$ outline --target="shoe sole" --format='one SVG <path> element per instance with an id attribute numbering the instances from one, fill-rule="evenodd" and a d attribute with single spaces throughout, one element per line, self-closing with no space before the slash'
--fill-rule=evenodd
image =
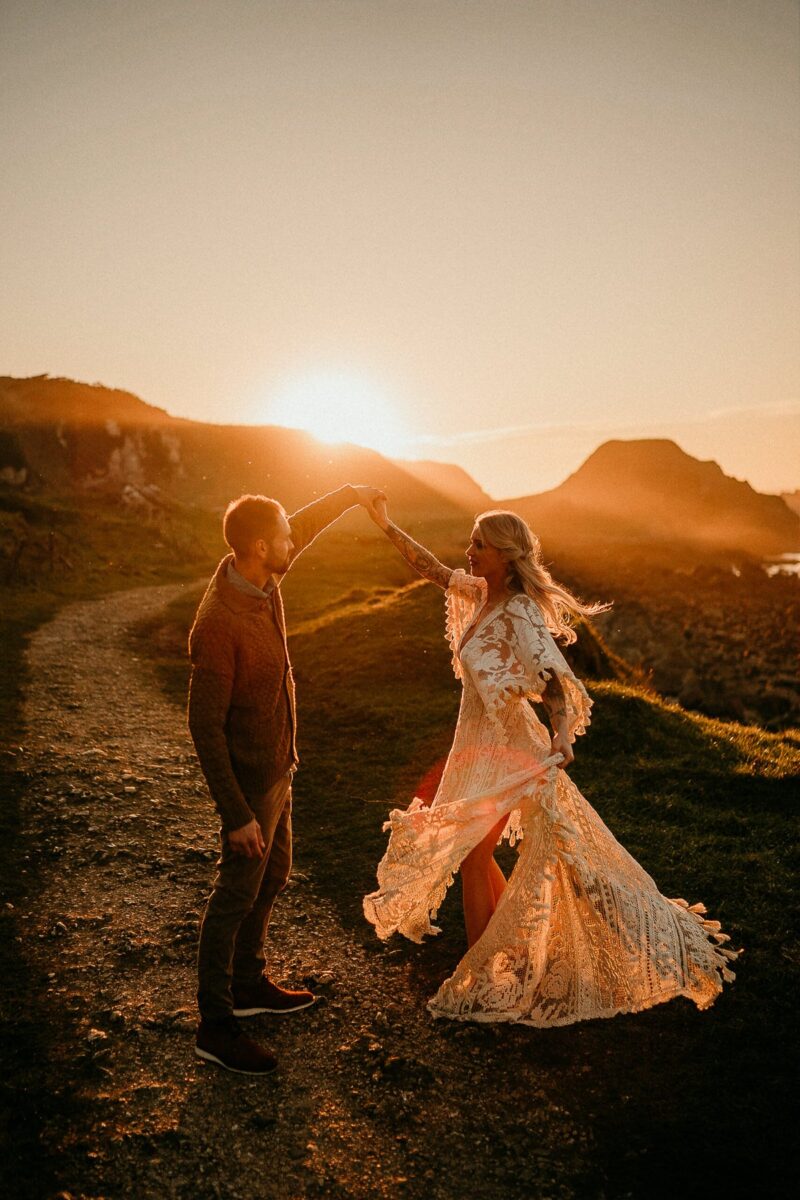
<path id="1" fill-rule="evenodd" d="M 270 1074 L 277 1069 L 277 1062 L 275 1065 L 263 1070 L 253 1071 L 249 1071 L 231 1066 L 209 1052 L 195 1046 L 195 1055 L 200 1059 L 214 1063 L 233 1073 L 251 1076 L 262 1076 Z"/>
<path id="2" fill-rule="evenodd" d="M 233 1015 L 238 1018 L 243 1018 L 266 1013 L 278 1015 L 286 1015 L 306 1009 L 312 1006 L 316 1003 L 316 996 L 309 1001 L 287 1008 L 278 1009 L 259 1006 L 248 1008 L 233 1008 Z"/>

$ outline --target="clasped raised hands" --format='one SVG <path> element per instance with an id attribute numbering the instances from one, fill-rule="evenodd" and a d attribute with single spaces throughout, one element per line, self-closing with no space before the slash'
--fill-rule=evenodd
<path id="1" fill-rule="evenodd" d="M 381 529 L 386 530 L 388 523 L 387 495 L 380 489 L 363 485 L 352 485 L 358 497 L 359 502 L 366 510 L 371 518 Z"/>
<path id="2" fill-rule="evenodd" d="M 358 502 L 369 511 L 374 501 L 379 498 L 386 499 L 385 493 L 381 489 L 366 485 L 351 485 L 358 498 Z"/>

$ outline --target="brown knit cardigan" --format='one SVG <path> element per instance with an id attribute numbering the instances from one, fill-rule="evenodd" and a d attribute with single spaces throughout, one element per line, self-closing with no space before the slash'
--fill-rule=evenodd
<path id="1" fill-rule="evenodd" d="M 231 831 L 249 823 L 254 815 L 245 797 L 263 794 L 298 762 L 295 737 L 296 718 L 294 686 L 286 638 L 286 629 L 279 577 L 274 576 L 275 588 L 263 600 L 235 588 L 226 577 L 232 553 L 222 559 L 200 603 L 188 642 L 192 668 L 189 691 L 188 724 L 205 778 L 225 829 Z M 292 564 L 324 528 L 359 501 L 356 493 L 349 484 L 308 505 L 288 518 L 294 547 Z"/>

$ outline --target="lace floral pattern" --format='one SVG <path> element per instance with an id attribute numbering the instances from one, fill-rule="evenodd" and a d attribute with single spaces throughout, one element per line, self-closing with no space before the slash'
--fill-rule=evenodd
<path id="1" fill-rule="evenodd" d="M 486 582 L 460 570 L 453 572 L 446 597 L 448 638 L 456 677 L 463 680 L 465 670 L 469 672 L 497 736 L 503 738 L 502 713 L 509 703 L 521 699 L 540 701 L 548 680 L 555 674 L 561 682 L 566 700 L 570 740 L 584 733 L 590 722 L 592 703 L 582 682 L 575 676 L 555 642 L 536 603 L 525 594 L 518 594 L 480 619 L 468 642 L 462 647 L 464 636 L 473 624 L 486 599 Z"/>
<path id="2" fill-rule="evenodd" d="M 464 683 L 455 739 L 431 807 L 416 798 L 407 811 L 393 810 L 384 828 L 390 833 L 388 848 L 378 870 L 378 890 L 363 900 L 365 913 L 382 939 L 397 931 L 415 941 L 440 931 L 432 922 L 462 860 L 505 812 L 510 817 L 503 836 L 522 840 L 517 863 L 491 922 L 429 1003 L 433 1016 L 476 1021 L 513 1021 L 541 1027 L 640 1010 L 682 994 L 706 1009 L 733 975 L 729 965 L 736 956 L 717 922 L 706 920 L 704 906 L 665 898 L 642 867 L 626 852 L 549 752 L 550 736 L 527 701 L 538 697 L 553 672 L 559 676 L 567 699 L 571 737 L 581 734 L 589 723 L 591 701 L 556 646 L 535 603 L 521 595 L 480 616 L 486 597 L 484 582 L 455 571 L 446 595 L 447 627 L 455 673 Z"/>

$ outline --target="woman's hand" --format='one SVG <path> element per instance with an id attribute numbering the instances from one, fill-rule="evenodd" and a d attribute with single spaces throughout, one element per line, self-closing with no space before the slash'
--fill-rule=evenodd
<path id="1" fill-rule="evenodd" d="M 367 511 L 374 522 L 384 531 L 388 528 L 388 509 L 386 497 L 382 494 L 372 499 L 371 505 L 367 507 Z"/>
<path id="2" fill-rule="evenodd" d="M 551 754 L 562 754 L 562 760 L 558 765 L 559 769 L 563 769 L 570 765 L 574 760 L 574 755 L 570 741 L 566 730 L 559 730 L 551 736 Z"/>

